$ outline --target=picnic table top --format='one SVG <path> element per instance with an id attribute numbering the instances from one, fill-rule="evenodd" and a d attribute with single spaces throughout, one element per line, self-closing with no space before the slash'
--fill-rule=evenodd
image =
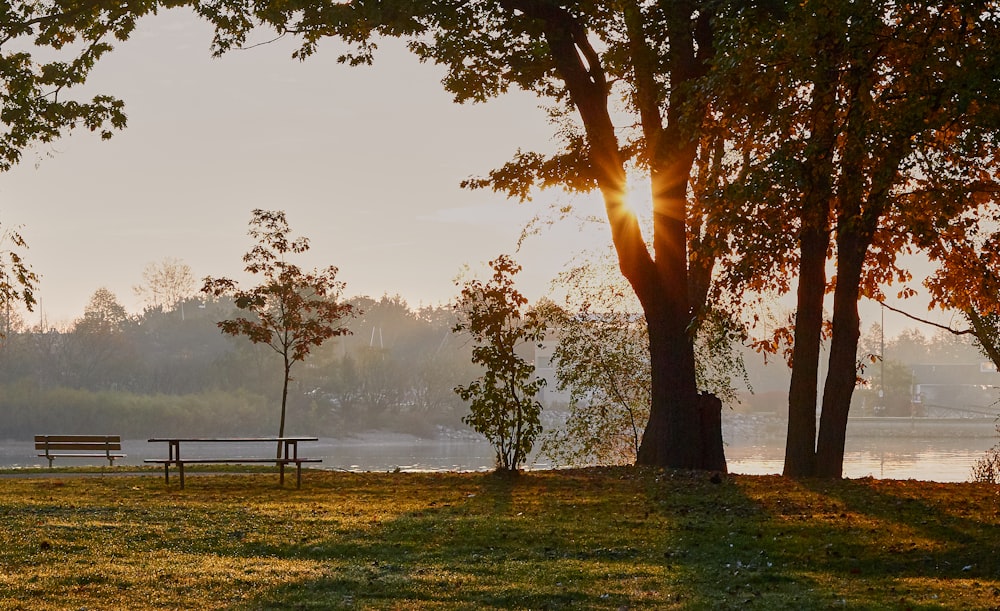
<path id="1" fill-rule="evenodd" d="M 273 437 L 160 437 L 147 439 L 150 442 L 287 442 L 310 441 L 318 441 L 319 437 L 309 436 L 289 436 L 281 437 L 275 436 Z"/>

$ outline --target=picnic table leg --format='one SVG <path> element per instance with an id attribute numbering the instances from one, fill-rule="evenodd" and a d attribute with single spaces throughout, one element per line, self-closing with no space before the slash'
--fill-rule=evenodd
<path id="1" fill-rule="evenodd" d="M 284 483 L 285 465 L 285 461 L 279 461 L 279 485 L 283 487 Z"/>
<path id="2" fill-rule="evenodd" d="M 301 488 L 301 475 L 302 465 L 301 461 L 297 461 L 299 462 L 296 462 L 297 470 L 297 477 L 296 488 L 299 489 Z"/>
<path id="3" fill-rule="evenodd" d="M 169 486 L 169 463 L 164 463 L 165 479 L 165 484 Z"/>
<path id="4" fill-rule="evenodd" d="M 180 483 L 180 488 L 183 489 L 184 487 L 184 463 L 179 461 L 178 462 L 179 475 Z"/>

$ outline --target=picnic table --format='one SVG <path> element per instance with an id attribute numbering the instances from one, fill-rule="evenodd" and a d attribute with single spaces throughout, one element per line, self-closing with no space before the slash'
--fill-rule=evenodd
<path id="1" fill-rule="evenodd" d="M 178 468 L 181 488 L 184 488 L 184 465 L 196 463 L 202 464 L 215 463 L 272 463 L 279 467 L 279 483 L 284 486 L 285 467 L 289 464 L 296 464 L 296 487 L 301 488 L 301 472 L 302 462 L 323 462 L 318 458 L 300 457 L 298 453 L 298 442 L 318 441 L 318 437 L 302 436 L 282 436 L 275 437 L 160 437 L 147 439 L 152 443 L 168 443 L 168 457 L 145 459 L 147 463 L 163 464 L 166 481 L 169 485 L 169 468 L 172 464 Z M 249 457 L 243 456 L 221 457 L 192 457 L 182 456 L 181 449 L 182 444 L 280 444 L 281 450 L 276 456 L 264 457 L 257 456 Z M 276 449 L 276 445 L 268 445 L 272 452 Z"/>

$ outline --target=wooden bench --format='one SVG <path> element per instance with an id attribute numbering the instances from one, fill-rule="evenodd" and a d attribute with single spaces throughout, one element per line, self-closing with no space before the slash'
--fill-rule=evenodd
<path id="1" fill-rule="evenodd" d="M 102 458 L 108 460 L 110 466 L 114 466 L 114 459 L 123 458 L 127 455 L 121 453 L 121 437 L 117 435 L 36 435 L 34 438 L 36 450 L 45 452 L 37 455 L 47 458 L 51 469 L 54 458 Z"/>
<path id="2" fill-rule="evenodd" d="M 164 468 L 165 480 L 169 485 L 169 469 L 171 465 L 176 466 L 179 473 L 180 487 L 184 488 L 185 479 L 184 468 L 185 464 L 249 464 L 260 463 L 277 465 L 279 472 L 279 484 L 284 486 L 285 470 L 286 465 L 294 464 L 296 468 L 296 487 L 301 488 L 301 472 L 303 463 L 320 463 L 323 459 L 298 456 L 298 441 L 317 441 L 318 437 L 247 437 L 245 438 L 150 438 L 148 442 L 166 442 L 168 446 L 168 458 L 143 459 L 148 463 L 162 464 Z M 181 457 L 180 447 L 182 442 L 188 443 L 215 444 L 250 443 L 267 444 L 272 451 L 277 447 L 270 444 L 280 444 L 282 448 L 280 455 L 269 457 L 197 457 L 193 458 Z"/>

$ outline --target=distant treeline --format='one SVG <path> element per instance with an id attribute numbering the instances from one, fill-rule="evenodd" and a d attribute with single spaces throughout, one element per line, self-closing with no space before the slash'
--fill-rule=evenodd
<path id="1" fill-rule="evenodd" d="M 83 317 L 66 329 L 32 329 L 11 320 L 6 339 L 0 339 L 0 438 L 17 438 L 40 433 L 110 432 L 139 438 L 154 435 L 245 435 L 276 433 L 282 374 L 280 357 L 268 347 L 222 335 L 215 323 L 237 314 L 232 302 L 189 299 L 170 310 L 150 309 L 138 316 L 128 316 L 111 294 L 95 295 Z M 438 425 L 458 426 L 466 408 L 451 388 L 475 375 L 465 340 L 450 333 L 455 319 L 450 307 L 411 309 L 398 297 L 352 299 L 360 314 L 347 323 L 353 334 L 329 341 L 292 369 L 287 431 L 331 436 L 375 428 L 432 435 Z"/>

